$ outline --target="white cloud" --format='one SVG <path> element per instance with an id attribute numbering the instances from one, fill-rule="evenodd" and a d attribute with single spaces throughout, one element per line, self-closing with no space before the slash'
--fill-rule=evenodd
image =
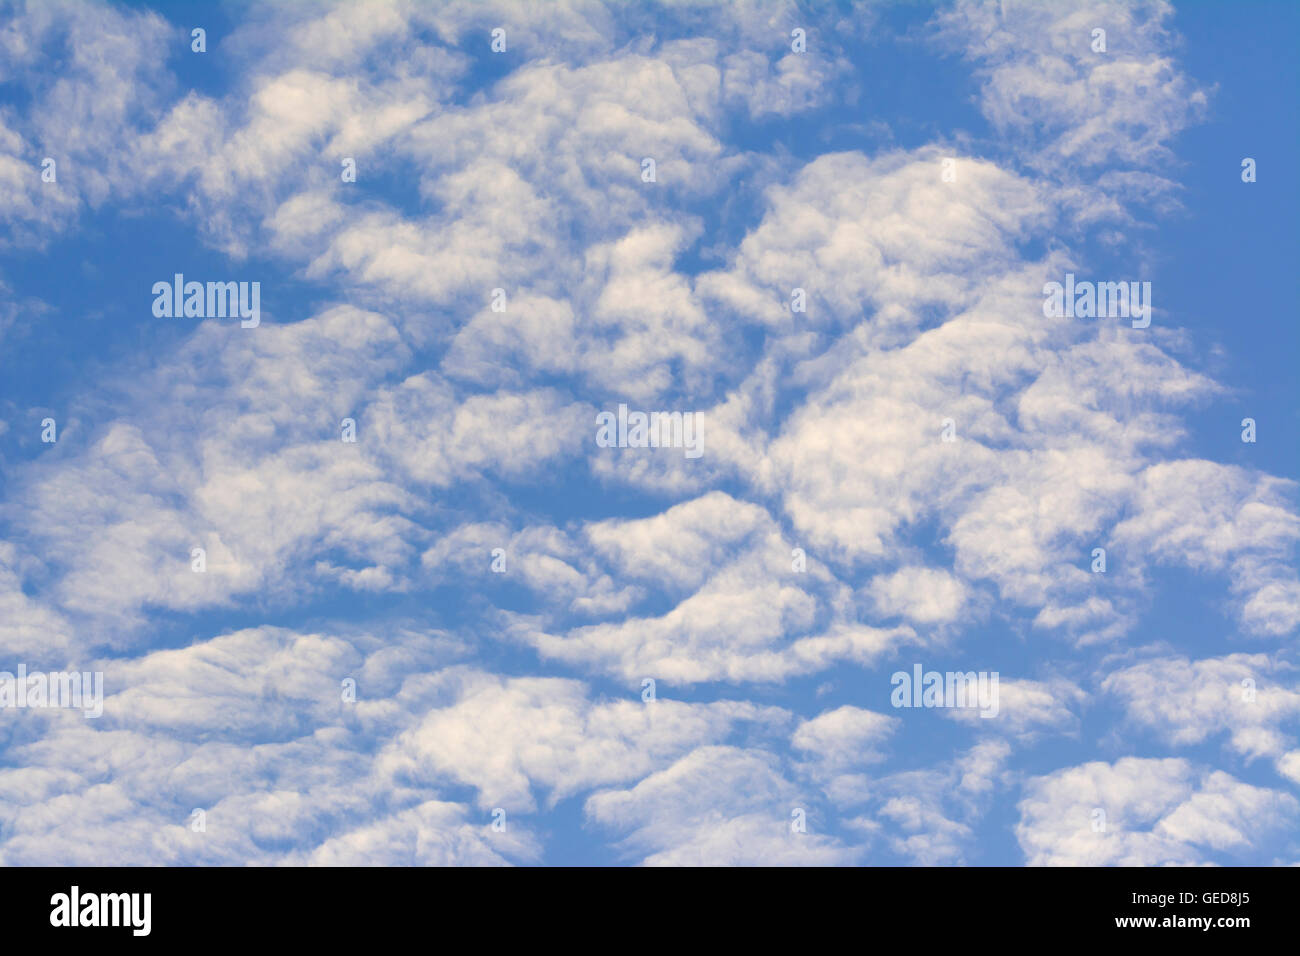
<path id="1" fill-rule="evenodd" d="M 1030 737 L 1043 733 L 1056 733 L 1077 735 L 1079 727 L 1078 710 L 1089 696 L 1073 682 L 1060 678 L 1043 681 L 1009 679 L 1004 675 L 999 675 L 996 693 L 998 709 L 994 717 L 985 718 L 980 707 L 972 706 L 945 710 L 944 715 L 963 722 L 976 729 L 997 734 Z"/>
<path id="2" fill-rule="evenodd" d="M 1300 803 L 1286 793 L 1248 785 L 1225 773 L 1198 768 L 1183 759 L 1145 759 L 1125 757 L 1112 764 L 1092 762 L 1028 781 L 1016 833 L 1029 865 L 1120 866 L 1192 865 L 1219 859 L 1215 854 L 1264 853 L 1275 860 L 1282 848 L 1274 843 L 1275 838 L 1293 826 L 1300 813 Z M 1094 820 L 1102 822 L 1097 810 L 1104 812 L 1104 829 L 1094 829 Z"/>
<path id="3" fill-rule="evenodd" d="M 550 805 L 585 789 L 641 778 L 698 745 L 724 739 L 737 722 L 783 720 L 781 712 L 742 703 L 689 704 L 662 698 L 648 703 L 637 700 L 598 702 L 589 700 L 584 687 L 577 681 L 546 678 L 499 679 L 485 675 L 468 675 L 453 705 L 430 712 L 417 727 L 401 735 L 379 760 L 383 773 L 413 779 L 446 777 L 477 789 L 479 806 L 523 813 L 536 810 L 535 791 L 545 790 Z"/>
<path id="4" fill-rule="evenodd" d="M 944 764 L 921 770 L 899 772 L 873 780 L 847 803 L 860 804 L 870 801 L 874 806 L 872 814 L 858 818 L 852 825 L 863 832 L 880 835 L 894 852 L 921 865 L 954 865 L 966 862 L 975 840 L 975 830 L 993 795 L 1006 784 L 1006 762 L 1012 751 L 1008 743 L 999 739 L 979 743 Z"/>
<path id="5" fill-rule="evenodd" d="M 636 5 L 396 2 L 255 8 L 230 35 L 208 37 L 234 81 L 223 93 L 184 92 L 167 64 L 188 40 L 158 15 L 61 3 L 19 5 L 0 31 L 0 81 L 29 98 L 0 115 L 0 219 L 14 244 L 42 243 L 108 202 L 174 215 L 241 266 L 285 273 L 256 331 L 200 322 L 174 349 L 129 359 L 75 392 L 57 449 L 6 468 L 0 567 L 0 647 L 33 663 L 82 667 L 98 653 L 111 693 L 103 721 L 27 711 L 8 724 L 0 803 L 3 863 L 491 864 L 542 860 L 545 827 L 528 815 L 573 796 L 630 857 L 657 864 L 855 863 L 872 844 L 925 864 L 973 860 L 991 801 L 1014 780 L 1012 754 L 1047 733 L 1078 736 L 1086 693 L 1067 677 L 1002 680 L 998 720 L 949 711 L 981 734 L 974 747 L 898 772 L 886 754 L 899 720 L 847 704 L 807 718 L 750 701 L 801 675 L 875 667 L 907 646 L 959 645 L 977 618 L 1088 643 L 1118 640 L 1140 625 L 1157 563 L 1224 577 L 1244 630 L 1274 640 L 1300 626 L 1293 482 L 1189 457 L 1181 409 L 1223 390 L 1167 353 L 1175 331 L 1043 320 L 1042 283 L 1086 265 L 1087 229 L 1172 200 L 1169 145 L 1207 100 L 1171 59 L 1167 4 L 1061 6 L 960 1 L 936 16 L 934 38 L 971 59 L 994 143 L 955 138 L 888 152 L 751 152 L 734 133 L 858 95 L 844 44 L 876 23 L 870 9 L 813 16 L 794 3 L 671 4 L 654 26 Z M 1296 821 L 1295 799 L 1183 761 L 1128 758 L 1058 770 L 1028 781 L 1016 833 L 1030 863 L 1181 863 L 1259 857 Z M 1300 781 L 1291 722 L 1299 705 L 1280 657 L 1142 660 L 1101 681 L 1134 723 L 1175 747 L 1226 734 L 1231 750 Z M 624 400 L 705 414 L 704 458 L 595 449 L 592 414 Z M 252 627 L 212 636 L 201 615 L 219 608 L 274 621 L 301 609 L 337 611 L 342 590 L 367 614 L 377 595 L 420 600 L 461 588 L 473 601 L 424 603 L 453 633 L 385 616 L 368 629 Z M 500 649 L 548 668 L 614 678 L 629 699 L 600 698 L 582 681 L 476 670 Z M 470 67 L 500 24 L 511 47 L 499 80 Z M 722 681 L 737 700 L 674 702 L 672 686 Z M 8 345 L 19 315 L 5 285 L 0 330 Z M 42 185 L 34 158 L 58 157 L 59 183 Z M 1107 575 L 1086 570 L 1096 546 L 1113 554 Z M 594 484 L 609 490 L 622 512 L 586 501 Z M 789 52 L 790 29 L 808 26 L 809 53 Z M 655 677 L 661 699 L 645 705 L 632 688 Z M 1088 48 L 1096 22 L 1108 25 L 1108 53 Z M 302 294 L 351 303 L 301 311 Z M 358 159 L 358 182 L 339 180 L 341 157 Z M 52 47 L 67 50 L 65 69 L 40 68 Z M 208 832 L 188 829 L 192 807 L 207 808 Z M 1235 697 L 1245 676 L 1260 683 L 1251 705 Z M 506 833 L 487 826 L 494 806 L 511 814 Z M 343 677 L 358 679 L 356 704 L 338 698 Z M 809 833 L 790 832 L 791 810 L 807 810 Z M 358 443 L 339 441 L 342 418 L 357 420 Z M 1107 808 L 1109 830 L 1091 831 L 1092 808 Z M 207 549 L 207 571 L 189 570 L 194 546 Z M 808 312 L 790 311 L 793 289 L 807 292 Z M 641 182 L 644 157 L 656 160 L 657 182 Z M 509 572 L 489 570 L 499 546 Z"/>
<path id="6" fill-rule="evenodd" d="M 704 747 L 692 752 L 668 768 L 651 775 L 629 790 L 599 792 L 586 801 L 586 813 L 595 823 L 626 833 L 621 845 L 630 853 L 642 854 L 645 865 L 690 866 L 834 865 L 854 862 L 862 851 L 818 832 L 815 815 L 806 815 L 806 832 L 792 831 L 793 811 L 804 809 L 798 788 L 782 776 L 773 757 L 759 750 L 741 750 L 725 747 Z"/>
<path id="7" fill-rule="evenodd" d="M 1121 698 L 1129 719 L 1155 732 L 1161 740 L 1173 745 L 1197 744 L 1216 734 L 1228 733 L 1231 748 L 1250 759 L 1262 756 L 1280 757 L 1295 741 L 1281 729 L 1300 716 L 1300 687 L 1292 668 L 1263 654 L 1235 654 L 1222 657 L 1192 661 L 1185 658 L 1163 658 L 1146 661 L 1108 675 L 1101 683 L 1102 690 Z"/>
<path id="8" fill-rule="evenodd" d="M 941 569 L 917 567 L 906 567 L 892 573 L 873 578 L 867 589 L 879 613 L 886 617 L 902 616 L 921 625 L 955 621 L 962 612 L 968 598 L 968 589 L 961 580 Z"/>
<path id="9" fill-rule="evenodd" d="M 796 749 L 807 752 L 829 765 L 835 767 L 851 766 L 857 763 L 874 762 L 884 758 L 878 749 L 894 730 L 898 722 L 897 718 L 850 706 L 843 706 L 800 723 L 792 737 L 792 743 Z"/>
<path id="10" fill-rule="evenodd" d="M 1000 133 L 1023 145 L 1027 161 L 1050 175 L 1082 168 L 1157 166 L 1169 160 L 1169 140 L 1196 119 L 1207 103 L 1206 93 L 1196 88 L 1167 55 L 1172 39 L 1165 25 L 1174 10 L 1165 0 L 1133 2 L 1095 2 L 1084 5 L 1003 3 L 992 0 L 960 0 L 936 17 L 940 39 L 964 50 L 983 79 L 980 108 Z M 1105 29 L 1106 51 L 1094 51 L 1094 28 Z"/>

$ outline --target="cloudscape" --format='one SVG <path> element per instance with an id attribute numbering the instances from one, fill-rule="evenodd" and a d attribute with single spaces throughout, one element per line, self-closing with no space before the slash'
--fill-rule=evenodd
<path id="1" fill-rule="evenodd" d="M 0 6 L 0 865 L 1286 865 L 1300 863 L 1300 618 L 1296 284 L 1296 67 L 1281 45 L 1300 25 L 1291 5 L 963 0 L 943 3 L 587 2 L 110 3 L 22 0 Z"/>

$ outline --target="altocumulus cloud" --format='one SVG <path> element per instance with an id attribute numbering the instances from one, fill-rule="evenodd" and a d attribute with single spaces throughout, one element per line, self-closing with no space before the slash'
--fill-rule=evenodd
<path id="1" fill-rule="evenodd" d="M 900 13 L 865 4 L 812 13 L 796 4 L 374 2 L 231 8 L 213 16 L 202 53 L 166 12 L 108 3 L 9 2 L 0 11 L 0 666 L 103 672 L 104 717 L 48 708 L 7 710 L 0 725 L 0 863 L 524 864 L 563 861 L 700 864 L 1296 862 L 1299 696 L 1290 645 L 1300 621 L 1295 482 L 1238 439 L 1230 398 L 1247 391 L 1190 331 L 1155 271 L 1184 252 L 1166 228 L 1184 215 L 1180 133 L 1214 116 L 1214 87 L 1184 66 L 1168 3 L 1017 4 L 966 0 Z M 998 717 L 891 709 L 889 674 L 914 667 L 1001 675 Z M 1042 289 L 1067 275 L 1152 282 L 1151 323 L 1044 317 Z M 152 314 L 151 286 L 186 278 L 260 283 L 260 322 Z M 597 415 L 620 406 L 697 416 L 703 452 L 597 443 Z M 960 79 L 962 106 L 869 93 L 896 82 L 866 51 L 906 36 L 898 55 Z M 1199 619 L 1163 626 L 1171 607 L 1192 604 Z M 1221 189 L 1259 189 L 1227 170 Z"/>

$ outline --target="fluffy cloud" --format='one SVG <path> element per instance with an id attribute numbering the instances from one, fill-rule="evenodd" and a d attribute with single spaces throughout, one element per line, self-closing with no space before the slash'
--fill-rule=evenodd
<path id="1" fill-rule="evenodd" d="M 1273 651 L 1193 659 L 1124 648 L 1149 626 L 1162 568 L 1192 573 L 1255 640 L 1278 642 L 1300 625 L 1295 483 L 1251 467 L 1200 458 L 1184 413 L 1227 392 L 1178 348 L 1178 317 L 1158 309 L 1151 329 L 1043 318 L 1042 285 L 1115 251 L 1143 260 L 1149 250 L 1111 231 L 1171 203 L 1171 144 L 1209 100 L 1177 64 L 1164 2 L 1066 7 L 959 0 L 936 13 L 914 54 L 961 53 L 992 139 L 945 128 L 869 150 L 860 118 L 860 41 L 878 25 L 871 9 L 809 11 L 791 3 L 629 5 L 393 2 L 255 7 L 209 45 L 225 74 L 195 90 L 175 60 L 187 37 L 159 14 L 59 3 L 10 5 L 0 35 L 0 140 L 0 247 L 23 249 L 73 235 L 100 209 L 177 224 L 267 286 L 260 327 L 174 319 L 167 335 L 68 353 L 88 375 L 67 387 L 58 445 L 0 456 L 0 651 L 31 664 L 103 669 L 109 694 L 103 719 L 32 709 L 4 723 L 0 858 L 4 863 L 504 864 L 547 860 L 551 810 L 571 799 L 625 859 L 654 864 L 978 863 L 995 802 L 1020 801 L 1016 835 L 1029 863 L 1190 863 L 1294 857 L 1295 797 L 1183 760 L 1120 755 L 1067 768 L 1032 747 L 1050 733 L 1090 747 L 1080 714 L 1100 699 L 1117 703 L 1144 738 L 1106 745 L 1185 747 L 1224 736 L 1232 759 L 1267 758 L 1284 781 L 1300 781 L 1291 665 Z M 909 751 L 905 721 L 864 708 L 907 648 L 1002 659 L 1009 647 L 1026 666 L 1001 680 L 998 720 L 956 710 L 920 756 Z M 620 403 L 702 413 L 705 454 L 596 447 L 593 416 Z M 6 347 L 50 308 L 5 274 L 0 329 Z M 6 423 L 32 417 L 31 399 L 0 397 Z M 489 53 L 489 30 L 506 29 L 508 54 Z M 58 183 L 40 182 L 42 156 L 58 159 Z M 643 678 L 659 681 L 658 701 L 636 699 Z M 1088 568 L 1095 547 L 1110 555 L 1105 575 Z M 807 29 L 807 53 L 791 50 L 792 29 Z M 1091 49 L 1094 26 L 1107 29 L 1107 53 Z M 1095 644 L 1113 652 L 1094 681 Z M 895 134 L 873 116 L 870 142 Z"/>
<path id="2" fill-rule="evenodd" d="M 798 788 L 781 774 L 776 759 L 762 751 L 708 746 L 694 751 L 668 768 L 651 775 L 629 790 L 599 792 L 586 801 L 586 814 L 596 823 L 626 834 L 621 843 L 627 852 L 642 855 L 643 864 L 670 866 L 719 865 L 829 865 L 855 862 L 861 851 L 816 831 L 816 820 L 808 821 Z M 792 827 L 796 811 L 804 811 L 805 829 L 801 832 Z"/>
<path id="3" fill-rule="evenodd" d="M 1266 756 L 1278 758 L 1295 743 L 1282 729 L 1300 716 L 1300 694 L 1293 668 L 1262 654 L 1238 654 L 1194 661 L 1183 658 L 1163 658 L 1146 661 L 1108 675 L 1102 683 L 1102 689 L 1120 698 L 1130 719 L 1172 745 L 1193 745 L 1219 733 L 1227 733 L 1230 747 L 1248 758 Z"/>
<path id="4" fill-rule="evenodd" d="M 1029 865 L 1095 866 L 1100 865 L 1145 866 L 1199 863 L 1205 856 L 1230 861 L 1236 855 L 1262 851 L 1274 860 L 1285 857 L 1284 847 L 1271 842 L 1294 826 L 1300 806 L 1290 794 L 1246 784 L 1223 772 L 1199 768 L 1182 759 L 1144 759 L 1128 757 L 1111 764 L 1096 761 L 1028 781 L 1016 833 Z"/>
<path id="5" fill-rule="evenodd" d="M 530 677 L 507 681 L 481 676 L 467 680 L 454 707 L 431 711 L 417 727 L 402 735 L 380 759 L 382 772 L 413 779 L 447 776 L 476 788 L 480 806 L 529 812 L 535 809 L 534 788 L 546 788 L 551 805 L 581 790 L 640 778 L 696 745 L 725 737 L 737 721 L 782 720 L 782 714 L 741 703 L 721 702 L 709 705 L 692 705 L 670 700 L 592 702 L 577 681 Z"/>

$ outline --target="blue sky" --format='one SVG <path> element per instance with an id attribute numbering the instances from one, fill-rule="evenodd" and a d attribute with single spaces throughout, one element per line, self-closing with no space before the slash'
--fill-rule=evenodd
<path id="1" fill-rule="evenodd" d="M 0 4 L 0 670 L 103 672 L 104 712 L 0 706 L 0 863 L 19 864 L 818 864 L 1034 865 L 1289 864 L 1300 861 L 1296 398 L 1296 9 L 1289 3 L 941 4 Z M 1044 318 L 1044 284 L 1078 279 L 1151 283 L 1152 320 Z M 179 272 L 192 281 L 260 283 L 260 320 L 155 317 L 151 287 Z M 704 452 L 598 445 L 596 415 L 619 407 L 697 416 Z M 997 709 L 892 706 L 892 674 L 997 672 Z"/>

